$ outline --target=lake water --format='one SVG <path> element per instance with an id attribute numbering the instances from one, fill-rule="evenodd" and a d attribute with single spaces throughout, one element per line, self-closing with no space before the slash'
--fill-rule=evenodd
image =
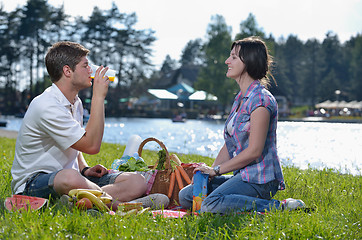
<path id="1" fill-rule="evenodd" d="M 308 122 L 279 122 L 278 125 L 277 135 L 278 153 L 283 166 L 289 166 L 293 165 L 302 169 L 311 168 L 319 169 L 328 168 L 332 168 L 338 170 L 343 173 L 349 173 L 355 175 L 362 175 L 362 124 L 342 123 Z M 169 151 L 188 154 L 192 153 L 215 158 L 219 150 L 224 143 L 223 136 L 223 131 L 224 123 L 215 121 L 189 120 L 184 123 L 174 123 L 168 119 L 128 118 L 106 118 L 103 141 L 111 143 L 117 143 L 125 145 L 132 134 L 136 134 L 143 138 L 154 137 L 162 141 L 166 146 Z M 19 130 L 21 123 L 21 119 L 14 118 L 8 121 L 8 126 L 4 129 L 13 130 Z M 146 144 L 145 149 L 158 150 L 159 148 L 157 143 L 151 142 Z"/>

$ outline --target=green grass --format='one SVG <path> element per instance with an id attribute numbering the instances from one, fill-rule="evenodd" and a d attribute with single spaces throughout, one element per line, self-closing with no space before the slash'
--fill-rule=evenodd
<path id="1" fill-rule="evenodd" d="M 10 183 L 11 179 L 10 169 L 14 155 L 15 139 L 0 138 L 1 159 L 0 170 L 0 239 L 141 239 L 362 239 L 362 207 L 362 177 L 343 174 L 327 169 L 320 171 L 311 169 L 305 170 L 289 167 L 283 169 L 287 185 L 287 189 L 278 193 L 274 198 L 280 200 L 290 197 L 303 199 L 307 205 L 315 210 L 309 213 L 301 212 L 273 211 L 266 215 L 248 214 L 223 216 L 206 214 L 197 217 L 191 216 L 180 219 L 166 219 L 159 217 L 155 219 L 148 215 L 123 217 L 110 215 L 92 216 L 75 209 L 70 211 L 56 204 L 38 212 L 10 213 L 5 210 L 2 203 L 5 198 L 11 195 Z M 101 163 L 109 168 L 115 158 L 119 158 L 124 149 L 121 145 L 104 143 L 99 154 L 94 156 L 86 155 L 86 159 L 90 165 Z M 204 162 L 210 165 L 214 159 L 195 155 L 178 155 L 183 162 Z M 156 152 L 144 150 L 142 156 L 150 166 L 157 155 Z"/>

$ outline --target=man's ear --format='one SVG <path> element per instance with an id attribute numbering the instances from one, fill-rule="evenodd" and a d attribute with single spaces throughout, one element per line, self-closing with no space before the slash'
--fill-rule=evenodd
<path id="1" fill-rule="evenodd" d="M 66 77 L 70 77 L 72 72 L 73 72 L 71 68 L 67 65 L 64 65 L 63 68 L 63 73 Z"/>

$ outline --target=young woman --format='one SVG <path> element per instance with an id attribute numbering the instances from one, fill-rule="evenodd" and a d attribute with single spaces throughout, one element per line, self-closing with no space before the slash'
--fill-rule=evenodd
<path id="1" fill-rule="evenodd" d="M 236 96 L 229 116 L 225 124 L 224 133 L 225 142 L 214 162 L 212 167 L 202 166 L 195 169 L 208 174 L 210 179 L 208 189 L 208 195 L 204 200 L 201 207 L 201 212 L 224 213 L 235 211 L 248 211 L 253 210 L 262 212 L 276 208 L 285 208 L 289 209 L 306 206 L 301 200 L 289 199 L 281 201 L 271 199 L 278 190 L 285 190 L 285 185 L 281 165 L 277 154 L 276 139 L 276 134 L 278 111 L 277 103 L 274 97 L 266 88 L 269 84 L 268 73 L 271 77 L 269 70 L 272 62 L 265 44 L 260 38 L 250 37 L 245 39 L 234 42 L 231 47 L 231 53 L 224 63 L 229 67 L 225 76 L 235 79 L 240 88 L 240 92 Z M 185 208 L 192 208 L 193 185 L 191 184 L 180 191 L 179 197 L 181 205 Z M 221 175 L 232 171 L 234 175 Z"/>

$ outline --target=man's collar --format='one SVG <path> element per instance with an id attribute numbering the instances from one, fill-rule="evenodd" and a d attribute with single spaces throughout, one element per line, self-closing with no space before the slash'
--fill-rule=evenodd
<path id="1" fill-rule="evenodd" d="M 54 91 L 56 97 L 61 104 L 65 106 L 69 106 L 73 105 L 69 101 L 64 95 L 61 91 L 56 84 L 53 83 L 51 87 L 52 91 Z M 74 105 L 79 101 L 78 95 L 77 94 L 74 100 Z"/>

